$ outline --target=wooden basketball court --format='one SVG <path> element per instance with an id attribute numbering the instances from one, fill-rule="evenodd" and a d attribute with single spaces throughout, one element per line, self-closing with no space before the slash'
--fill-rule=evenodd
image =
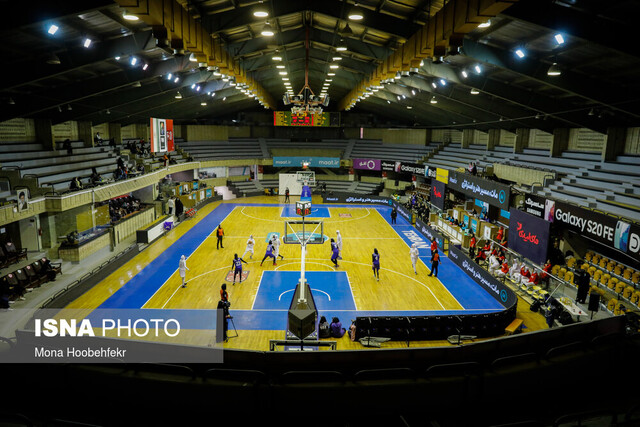
<path id="1" fill-rule="evenodd" d="M 282 204 L 283 197 L 260 196 L 213 203 L 200 210 L 197 215 L 166 234 L 133 259 L 67 307 L 88 312 L 98 308 L 135 308 L 173 310 L 215 310 L 220 297 L 221 284 L 226 283 L 238 337 L 225 342 L 225 347 L 261 350 L 268 350 L 269 339 L 284 339 L 287 309 L 300 272 L 300 244 L 281 244 L 277 266 L 269 258 L 262 264 L 268 237 L 277 232 L 281 240 L 285 231 L 285 218 L 296 219 L 293 208 L 297 197 L 291 197 L 291 205 Z M 416 315 L 464 312 L 487 312 L 499 310 L 491 298 L 445 258 L 438 278 L 429 276 L 429 244 L 413 231 L 413 227 L 400 217 L 396 225 L 391 226 L 388 207 L 366 206 L 323 205 L 314 195 L 313 214 L 307 219 L 324 222 L 324 234 L 328 239 L 335 238 L 338 229 L 343 237 L 342 258 L 337 269 L 330 260 L 330 243 L 308 245 L 306 261 L 307 279 L 311 286 L 321 316 L 339 317 L 345 328 L 358 315 Z M 247 254 L 243 266 L 245 281 L 233 284 L 228 279 L 235 253 L 242 257 L 250 234 L 256 241 L 253 257 Z M 205 331 L 193 329 L 187 343 L 204 345 L 212 339 Z M 371 268 L 371 255 L 375 247 L 381 255 L 380 281 L 376 281 Z M 411 242 L 417 242 L 421 250 L 416 275 L 413 270 L 409 252 Z M 187 285 L 184 289 L 177 268 L 181 254 L 187 257 Z M 362 348 L 359 343 L 353 343 L 346 336 L 339 340 L 338 349 Z M 217 248 L 216 228 L 220 225 L 224 229 L 223 247 Z M 442 342 L 414 342 L 411 346 L 442 345 Z M 406 343 L 389 343 L 388 347 L 406 345 Z"/>

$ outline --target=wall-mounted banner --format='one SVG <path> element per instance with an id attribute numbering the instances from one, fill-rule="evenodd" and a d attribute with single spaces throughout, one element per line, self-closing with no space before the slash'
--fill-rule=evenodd
<path id="1" fill-rule="evenodd" d="M 174 144 L 173 121 L 174 120 L 166 119 L 150 118 L 150 148 L 153 153 L 174 151 Z"/>
<path id="2" fill-rule="evenodd" d="M 541 218 L 536 217 L 513 207 L 510 211 L 510 226 L 508 232 L 508 237 L 509 247 L 537 264 L 544 264 L 547 259 L 547 255 L 550 230 L 550 223 Z"/>
<path id="3" fill-rule="evenodd" d="M 418 231 L 427 238 L 430 243 L 434 238 L 438 240 L 438 245 L 441 251 L 444 251 L 444 239 L 443 235 L 438 232 L 417 218 L 415 226 Z"/>
<path id="4" fill-rule="evenodd" d="M 607 246 L 628 254 L 640 262 L 640 225 L 621 220 L 613 217 L 560 201 L 547 199 L 546 208 L 553 222 L 562 224 L 564 228 L 575 232 Z"/>
<path id="5" fill-rule="evenodd" d="M 432 167 L 425 166 L 425 175 L 423 176 L 433 178 L 435 179 L 437 176 L 437 169 Z"/>
<path id="6" fill-rule="evenodd" d="M 478 284 L 484 288 L 495 299 L 507 308 L 515 306 L 517 302 L 517 298 L 514 292 L 509 289 L 506 285 L 502 283 L 473 261 L 459 249 L 450 244 L 448 257 Z"/>
<path id="7" fill-rule="evenodd" d="M 381 160 L 381 167 L 382 171 L 395 171 L 396 166 L 396 162 L 395 161 Z"/>
<path id="8" fill-rule="evenodd" d="M 528 213 L 539 218 L 545 218 L 545 208 L 546 198 L 539 196 L 533 194 L 527 193 L 524 200 L 524 210 Z"/>
<path id="9" fill-rule="evenodd" d="M 315 167 L 340 168 L 340 158 L 324 157 L 305 157 L 300 156 L 296 157 L 273 157 L 273 167 L 302 167 L 303 163 L 308 163 L 310 167 Z"/>
<path id="10" fill-rule="evenodd" d="M 491 205 L 507 210 L 509 209 L 510 193 L 510 186 L 471 175 L 457 172 L 450 172 L 448 178 L 448 187 L 453 190 L 458 191 L 464 194 L 487 202 Z"/>
<path id="11" fill-rule="evenodd" d="M 381 170 L 381 161 L 378 159 L 373 159 L 353 158 L 353 168 L 361 170 L 373 170 L 377 171 Z"/>
<path id="12" fill-rule="evenodd" d="M 436 179 L 431 179 L 431 185 L 430 202 L 440 210 L 444 210 L 445 200 L 446 184 Z"/>

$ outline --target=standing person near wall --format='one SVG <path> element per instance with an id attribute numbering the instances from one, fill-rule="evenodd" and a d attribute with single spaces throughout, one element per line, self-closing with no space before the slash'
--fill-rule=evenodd
<path id="1" fill-rule="evenodd" d="M 392 224 L 396 224 L 397 214 L 397 209 L 394 207 L 391 212 L 391 222 Z"/>
<path id="2" fill-rule="evenodd" d="M 437 277 L 438 271 L 439 259 L 440 257 L 438 252 L 437 249 L 436 249 L 432 256 L 431 261 L 432 262 L 431 271 L 428 276 L 432 276 Z"/>
<path id="3" fill-rule="evenodd" d="M 170 196 L 167 203 L 168 209 L 168 214 L 170 215 L 174 215 L 175 213 L 175 198 L 172 196 Z"/>
<path id="4" fill-rule="evenodd" d="M 284 203 L 290 203 L 290 191 L 288 187 L 286 187 L 285 192 L 285 198 Z"/>

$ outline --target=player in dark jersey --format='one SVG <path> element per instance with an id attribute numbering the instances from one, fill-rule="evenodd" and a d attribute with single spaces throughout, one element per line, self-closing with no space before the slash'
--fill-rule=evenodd
<path id="1" fill-rule="evenodd" d="M 232 269 L 234 272 L 233 280 L 233 284 L 235 285 L 236 275 L 240 276 L 239 277 L 239 282 L 243 281 L 242 280 L 242 263 L 248 263 L 242 259 L 238 257 L 237 253 L 235 254 L 234 255 L 234 259 L 232 262 Z"/>
<path id="2" fill-rule="evenodd" d="M 263 263 L 268 257 L 273 258 L 273 264 L 274 266 L 277 265 L 276 262 L 276 258 L 274 254 L 273 253 L 273 246 L 271 241 L 270 240 L 267 246 L 265 255 L 262 260 L 260 265 L 261 267 Z"/>
<path id="3" fill-rule="evenodd" d="M 374 251 L 372 255 L 372 267 L 374 274 L 374 278 L 375 276 L 378 282 L 379 280 L 380 260 L 380 256 L 378 252 L 377 248 L 374 248 Z"/>
<path id="4" fill-rule="evenodd" d="M 332 252 L 331 257 L 331 261 L 334 263 L 335 267 L 339 267 L 337 261 L 339 254 L 339 250 L 338 246 L 333 238 L 331 240 L 331 248 Z"/>

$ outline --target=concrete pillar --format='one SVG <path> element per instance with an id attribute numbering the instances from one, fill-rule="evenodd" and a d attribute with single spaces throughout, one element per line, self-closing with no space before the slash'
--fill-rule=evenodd
<path id="1" fill-rule="evenodd" d="M 474 129 L 463 129 L 462 134 L 461 144 L 461 148 L 469 148 L 470 144 L 474 143 L 473 142 L 474 134 Z"/>
<path id="2" fill-rule="evenodd" d="M 513 148 L 513 153 L 522 153 L 524 148 L 528 147 L 530 137 L 531 129 L 527 128 L 517 128 L 516 131 L 516 135 L 515 142 Z"/>
<path id="3" fill-rule="evenodd" d="M 624 154 L 624 151 L 627 134 L 627 128 L 617 127 L 608 127 L 604 146 L 602 152 L 602 161 L 614 161 L 618 155 Z"/>
<path id="4" fill-rule="evenodd" d="M 550 150 L 550 157 L 556 157 L 560 156 L 563 151 L 567 150 L 569 142 L 570 132 L 570 128 L 558 128 L 553 130 L 553 135 L 552 142 Z"/>
<path id="5" fill-rule="evenodd" d="M 55 143 L 53 134 L 52 123 L 50 119 L 40 119 L 36 118 L 34 121 L 35 132 L 36 142 L 42 144 L 44 150 L 55 150 Z"/>
<path id="6" fill-rule="evenodd" d="M 92 123 L 88 121 L 77 121 L 78 129 L 78 135 L 79 139 L 83 141 L 85 147 L 93 147 L 94 144 L 92 132 Z"/>
<path id="7" fill-rule="evenodd" d="M 115 142 L 115 144 L 119 144 L 118 145 L 122 143 L 121 128 L 121 124 L 119 123 L 111 123 L 110 121 L 109 126 L 109 139 L 113 138 Z"/>
<path id="8" fill-rule="evenodd" d="M 487 142 L 487 146 L 486 147 L 487 151 L 493 151 L 495 148 L 495 146 L 499 145 L 499 141 L 501 136 L 501 129 L 489 129 L 488 134 Z"/>

